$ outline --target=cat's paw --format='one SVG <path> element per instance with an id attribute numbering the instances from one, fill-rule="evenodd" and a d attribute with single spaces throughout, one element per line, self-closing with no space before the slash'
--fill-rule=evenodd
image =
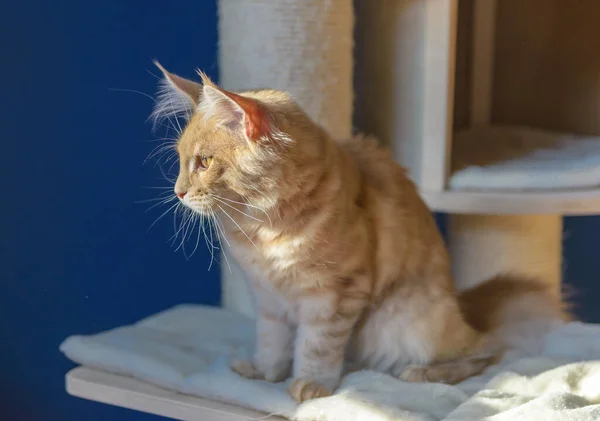
<path id="1" fill-rule="evenodd" d="M 283 381 L 289 376 L 291 363 L 287 361 L 283 361 L 267 366 L 262 366 L 246 360 L 234 360 L 230 366 L 233 371 L 245 378 L 259 380 L 264 380 L 275 383 Z"/>
<path id="2" fill-rule="evenodd" d="M 333 391 L 332 389 L 317 381 L 312 379 L 302 378 L 298 378 L 293 380 L 288 388 L 288 393 L 296 402 L 301 403 L 308 400 L 331 396 Z"/>
<path id="3" fill-rule="evenodd" d="M 264 380 L 265 378 L 264 374 L 256 368 L 252 362 L 246 360 L 242 360 L 236 359 L 231 362 L 230 367 L 234 372 L 241 376 L 249 379 L 260 380 Z"/>
<path id="4" fill-rule="evenodd" d="M 429 365 L 408 365 L 399 377 L 402 380 L 410 382 L 430 382 L 450 384 L 456 384 L 472 376 L 480 374 L 485 368 L 494 363 L 497 359 L 497 355 L 485 356 L 481 356 L 471 357 L 453 361 L 438 363 L 433 363 Z"/>
<path id="5" fill-rule="evenodd" d="M 452 363 L 447 364 L 436 364 L 420 366 L 421 365 L 408 365 L 399 377 L 399 379 L 409 382 L 427 382 L 432 383 L 455 384 L 463 380 L 469 376 L 464 376 L 459 366 Z"/>
<path id="6" fill-rule="evenodd" d="M 428 375 L 428 368 L 430 367 L 425 366 L 413 365 L 409 365 L 404 369 L 398 377 L 401 380 L 408 382 L 429 382 Z"/>

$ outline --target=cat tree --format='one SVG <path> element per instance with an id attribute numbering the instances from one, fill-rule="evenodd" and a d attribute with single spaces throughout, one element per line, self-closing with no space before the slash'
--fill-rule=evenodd
<path id="1" fill-rule="evenodd" d="M 392 149 L 397 160 L 406 166 L 432 210 L 450 213 L 449 244 L 458 288 L 468 287 L 502 270 L 540 277 L 559 288 L 561 276 L 562 216 L 600 213 L 600 173 L 592 161 L 587 170 L 578 174 L 571 158 L 579 148 L 598 157 L 597 138 L 582 138 L 549 132 L 533 132 L 523 127 L 497 127 L 492 124 L 496 0 L 476 0 L 470 4 L 473 30 L 469 51 L 471 59 L 468 127 L 454 134 L 455 91 L 459 0 L 368 0 L 357 2 L 359 21 L 356 44 L 360 59 L 357 65 L 357 114 L 360 128 L 375 134 Z M 290 91 L 311 116 L 338 138 L 352 133 L 354 12 L 352 0 L 219 0 L 220 82 L 226 89 L 238 90 L 271 87 Z M 66 377 L 69 393 L 98 401 L 185 420 L 240 420 L 257 414 L 229 405 L 172 393 L 135 380 L 79 367 Z M 252 315 L 252 303 L 241 272 L 230 257 L 232 271 L 223 263 L 223 305 L 229 309 Z M 514 150 L 522 151 L 524 145 L 532 149 L 546 148 L 539 154 L 526 154 L 527 159 L 520 161 Z M 518 186 L 507 175 L 521 174 Z"/>
<path id="2" fill-rule="evenodd" d="M 359 60 L 356 64 L 358 97 L 356 114 L 360 129 L 374 134 L 391 148 L 397 161 L 405 166 L 432 210 L 449 213 L 448 236 L 455 281 L 459 289 L 470 287 L 498 273 L 508 271 L 542 279 L 560 289 L 562 253 L 562 216 L 600 213 L 600 190 L 594 187 L 582 190 L 560 189 L 560 183 L 542 183 L 552 177 L 566 179 L 569 171 L 559 172 L 562 156 L 570 157 L 567 148 L 558 147 L 566 135 L 547 132 L 532 137 L 522 128 L 495 128 L 491 123 L 494 74 L 494 43 L 497 0 L 477 0 L 472 3 L 472 41 L 469 47 L 470 61 L 469 129 L 454 135 L 454 112 L 458 23 L 458 0 L 378 0 L 356 2 L 359 24 L 356 44 Z M 351 132 L 352 80 L 351 44 L 352 34 L 351 1 L 307 2 L 281 1 L 275 9 L 269 1 L 240 2 L 223 0 L 220 4 L 221 63 L 221 81 L 228 89 L 245 89 L 270 86 L 291 91 L 305 109 L 335 136 L 346 136 Z M 547 173 L 539 172 L 540 162 L 526 162 L 517 170 L 526 177 L 522 186 L 515 185 L 515 172 L 501 158 L 512 155 L 507 135 L 530 147 L 552 147 L 558 156 L 557 165 Z M 252 316 L 252 303 L 240 269 L 223 267 L 223 304 L 227 308 Z M 320 16 L 317 21 L 297 19 L 301 16 Z M 590 182 L 600 185 L 600 173 Z M 478 173 L 470 164 L 479 164 Z"/>

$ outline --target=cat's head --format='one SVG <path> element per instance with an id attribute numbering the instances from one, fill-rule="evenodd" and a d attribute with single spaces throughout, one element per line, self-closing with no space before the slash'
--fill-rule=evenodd
<path id="1" fill-rule="evenodd" d="M 308 131 L 319 130 L 296 104 L 288 94 L 273 90 L 258 90 L 239 93 L 230 92 L 217 86 L 204 74 L 199 72 L 201 83 L 185 79 L 169 72 L 157 63 L 164 76 L 153 114 L 155 120 L 183 116 L 187 124 L 182 128 L 177 144 L 180 171 L 174 189 L 175 193 L 186 206 L 199 213 L 208 214 L 234 202 L 243 202 L 265 209 L 273 206 L 280 197 L 282 192 L 293 190 L 295 161 L 293 156 L 299 156 L 296 140 Z"/>

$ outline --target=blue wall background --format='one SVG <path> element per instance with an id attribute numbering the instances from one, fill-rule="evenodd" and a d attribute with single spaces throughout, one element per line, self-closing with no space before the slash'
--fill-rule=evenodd
<path id="1" fill-rule="evenodd" d="M 170 69 L 190 77 L 197 66 L 216 78 L 216 13 L 214 1 L 106 0 L 101 2 L 29 0 L 20 2 L 3 2 L 0 6 L 1 73 L 3 83 L 1 99 L 0 201 L 0 412 L 5 420 L 144 420 L 160 418 L 69 397 L 64 390 L 64 374 L 73 366 L 58 352 L 58 344 L 72 333 L 91 333 L 127 323 L 182 302 L 218 303 L 219 291 L 217 267 L 207 273 L 208 255 L 202 246 L 188 263 L 181 252 L 174 253 L 167 241 L 173 232 L 170 218 L 166 218 L 147 233 L 147 229 L 161 211 L 144 212 L 149 205 L 134 204 L 157 193 L 142 186 L 167 186 L 158 169 L 141 163 L 155 144 L 144 142 L 156 138 L 145 121 L 153 103 L 142 95 L 113 91 L 109 89 L 131 89 L 152 94 L 157 86 L 151 59 L 157 57 Z M 596 277 L 600 264 L 595 255 L 595 233 L 600 232 L 600 221 L 594 217 L 567 220 L 567 279 L 581 291 L 579 312 L 586 320 L 600 322 L 600 311 L 594 302 L 600 291 Z"/>
<path id="2" fill-rule="evenodd" d="M 141 164 L 156 144 L 145 142 L 161 136 L 152 134 L 147 120 L 153 101 L 139 94 L 114 91 L 109 89 L 132 89 L 153 95 L 158 80 L 146 70 L 159 74 L 150 61 L 156 57 L 167 67 L 192 78 L 197 67 L 216 77 L 216 7 L 214 1 L 106 0 L 95 2 L 72 0 L 31 0 L 20 2 L 2 2 L 0 9 L 2 53 L 0 184 L 0 276 L 0 418 L 7 421 L 50 420 L 136 420 L 157 418 L 70 397 L 64 390 L 64 375 L 73 365 L 57 351 L 59 343 L 72 333 L 90 333 L 131 322 L 182 302 L 219 303 L 218 265 L 207 273 L 209 259 L 203 242 L 189 262 L 167 242 L 173 233 L 172 218 L 166 218 L 147 231 L 162 210 L 145 211 L 151 204 L 134 203 L 160 194 L 143 186 L 168 186 L 157 167 Z"/>

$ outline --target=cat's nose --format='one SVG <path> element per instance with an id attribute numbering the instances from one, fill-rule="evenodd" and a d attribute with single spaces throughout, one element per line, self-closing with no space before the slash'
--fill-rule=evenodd
<path id="1" fill-rule="evenodd" d="M 183 193 L 176 193 L 177 196 L 181 199 L 183 199 L 186 194 L 185 192 Z"/>

